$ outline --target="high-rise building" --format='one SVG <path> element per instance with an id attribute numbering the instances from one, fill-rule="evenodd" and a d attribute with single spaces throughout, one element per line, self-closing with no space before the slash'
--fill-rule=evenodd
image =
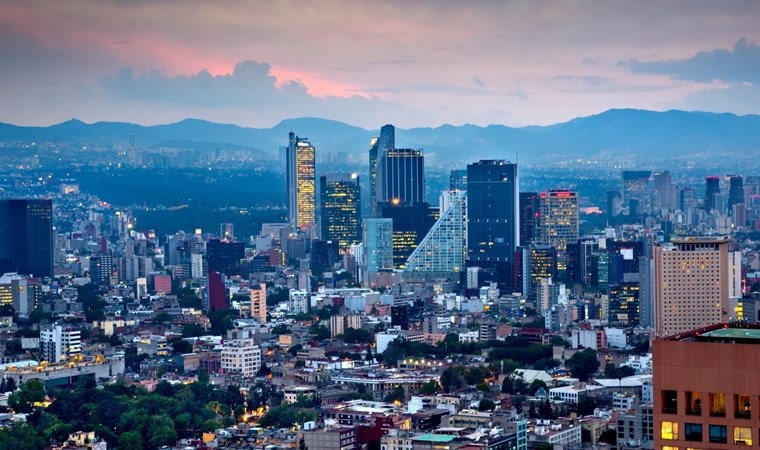
<path id="1" fill-rule="evenodd" d="M 369 153 L 369 195 L 370 217 L 376 217 L 377 213 L 376 203 L 377 163 L 379 148 L 379 137 L 373 137 L 370 142 Z"/>
<path id="2" fill-rule="evenodd" d="M 227 336 L 222 345 L 221 358 L 221 368 L 224 374 L 239 375 L 246 377 L 254 377 L 261 368 L 261 351 L 259 346 L 255 344 L 255 340 L 251 329 L 243 328 L 239 329 L 228 330 Z"/>
<path id="3" fill-rule="evenodd" d="M 391 269 L 393 266 L 393 223 L 392 219 L 373 218 L 364 220 L 363 235 L 364 264 L 365 274 L 363 277 L 366 285 L 370 285 L 373 281 L 375 275 L 382 269 Z"/>
<path id="4" fill-rule="evenodd" d="M 224 240 L 234 240 L 235 238 L 234 227 L 234 223 L 220 223 L 220 233 L 219 237 Z"/>
<path id="5" fill-rule="evenodd" d="M 715 195 L 721 193 L 720 184 L 720 177 L 714 176 L 710 176 L 706 178 L 706 182 L 705 197 L 704 206 L 706 211 L 710 211 L 715 208 Z"/>
<path id="6" fill-rule="evenodd" d="M 641 170 L 635 171 L 622 171 L 622 203 L 629 206 L 629 215 L 637 215 L 649 210 L 650 204 L 648 192 L 648 186 L 651 175 L 651 171 Z M 637 205 L 640 211 L 631 211 L 633 205 Z"/>
<path id="7" fill-rule="evenodd" d="M 227 309 L 227 292 L 223 276 L 220 272 L 211 270 L 208 275 L 207 289 L 204 296 L 206 301 L 205 310 L 210 311 L 223 309 Z"/>
<path id="8" fill-rule="evenodd" d="M 520 233 L 519 246 L 527 247 L 536 237 L 537 232 L 536 227 L 540 213 L 539 209 L 540 205 L 538 193 L 534 192 L 521 192 L 519 195 L 519 221 Z"/>
<path id="9" fill-rule="evenodd" d="M 490 280 L 505 284 L 512 284 L 512 264 L 519 237 L 518 211 L 519 207 L 519 182 L 517 165 L 503 160 L 482 160 L 467 166 L 468 191 L 467 198 L 467 265 L 474 267 L 480 267 L 486 271 L 492 271 L 496 277 Z"/>
<path id="10" fill-rule="evenodd" d="M 555 247 L 558 254 L 558 270 L 564 272 L 566 265 L 566 245 L 579 239 L 579 214 L 577 193 L 569 190 L 551 190 L 540 194 L 539 242 L 543 244 Z"/>
<path id="11" fill-rule="evenodd" d="M 654 248 L 654 276 L 653 291 L 655 335 L 661 337 L 683 332 L 717 323 L 725 322 L 735 316 L 730 307 L 729 298 L 741 297 L 741 254 L 737 252 L 729 252 L 729 240 L 721 238 L 714 239 L 704 238 L 687 238 L 667 244 L 659 245 Z"/>
<path id="12" fill-rule="evenodd" d="M 537 293 L 540 287 L 541 280 L 548 279 L 557 281 L 557 255 L 556 250 L 553 246 L 533 244 L 524 252 L 524 257 L 523 294 L 532 301 L 536 301 Z"/>
<path id="13" fill-rule="evenodd" d="M 382 147 L 378 156 L 377 169 L 376 202 L 382 202 L 399 203 L 424 203 L 424 157 L 421 149 L 384 149 Z"/>
<path id="14" fill-rule="evenodd" d="M 287 153 L 286 178 L 287 184 L 288 212 L 288 219 L 291 226 L 304 229 L 316 224 L 316 189 L 315 166 L 315 147 L 311 145 L 307 139 L 297 137 L 294 132 L 289 132 L 289 145 Z"/>
<path id="15" fill-rule="evenodd" d="M 744 203 L 744 199 L 743 178 L 737 175 L 727 175 L 729 187 L 728 194 L 728 214 L 733 215 L 733 209 L 734 205 L 740 204 Z"/>
<path id="16" fill-rule="evenodd" d="M 252 318 L 258 319 L 259 323 L 263 324 L 267 324 L 267 291 L 265 283 L 260 283 L 259 288 L 252 288 L 250 292 L 250 300 L 251 304 L 250 309 Z"/>
<path id="17" fill-rule="evenodd" d="M 395 128 L 392 124 L 387 124 L 381 127 L 378 145 L 379 150 L 380 154 L 384 151 L 394 149 L 396 148 L 395 143 Z"/>
<path id="18" fill-rule="evenodd" d="M 671 175 L 669 171 L 655 172 L 653 176 L 655 191 L 655 207 L 658 208 L 667 209 L 671 210 L 676 209 L 677 205 L 676 199 L 677 189 L 672 183 Z"/>
<path id="19" fill-rule="evenodd" d="M 320 207 L 321 239 L 327 241 L 336 241 L 341 251 L 347 250 L 351 245 L 361 242 L 361 222 L 360 189 L 359 178 L 357 174 L 345 174 L 341 175 L 324 175 L 320 177 Z"/>
<path id="20" fill-rule="evenodd" d="M 393 234 L 393 266 L 398 269 L 404 269 L 407 261 L 436 221 L 428 204 L 424 202 L 407 203 L 393 202 L 378 202 L 378 213 L 381 218 L 392 220 Z"/>
<path id="21" fill-rule="evenodd" d="M 334 315 L 330 317 L 330 333 L 333 338 L 346 332 L 350 327 L 358 331 L 361 327 L 361 316 L 357 315 Z"/>
<path id="22" fill-rule="evenodd" d="M 638 326 L 640 323 L 640 305 L 639 298 L 640 287 L 638 282 L 623 282 L 610 288 L 609 296 L 608 317 L 609 325 L 628 326 Z"/>
<path id="23" fill-rule="evenodd" d="M 622 201 L 620 191 L 614 190 L 607 191 L 606 199 L 607 197 L 607 207 L 606 212 L 609 217 L 616 217 L 620 215 L 622 210 Z"/>
<path id="24" fill-rule="evenodd" d="M 53 363 L 58 363 L 71 357 L 82 353 L 81 338 L 81 331 L 77 328 L 56 324 L 51 327 L 40 331 L 40 342 L 41 350 L 44 360 Z"/>
<path id="25" fill-rule="evenodd" d="M 210 239 L 207 244 L 207 262 L 209 271 L 218 271 L 228 276 L 240 275 L 240 262 L 245 256 L 245 246 L 244 242 L 227 241 L 216 239 Z"/>
<path id="26" fill-rule="evenodd" d="M 449 190 L 456 190 L 467 191 L 467 169 L 455 169 L 450 172 Z"/>
<path id="27" fill-rule="evenodd" d="M 39 277 L 50 277 L 54 276 L 53 265 L 53 246 L 52 203 L 51 199 L 11 199 L 9 200 L 0 200 L 0 273 L 12 272 Z"/>
<path id="28" fill-rule="evenodd" d="M 90 279 L 91 283 L 101 286 L 109 286 L 111 277 L 113 270 L 113 256 L 109 253 L 99 255 L 94 255 L 90 257 L 90 265 L 89 269 L 90 273 Z"/>
<path id="29" fill-rule="evenodd" d="M 442 196 L 440 217 L 412 253 L 405 265 L 404 271 L 410 273 L 429 274 L 442 277 L 453 276 L 464 270 L 464 266 L 466 254 L 466 191 L 453 190 L 444 192 Z"/>
<path id="30" fill-rule="evenodd" d="M 695 448 L 728 449 L 753 448 L 760 440 L 760 422 L 757 403 L 760 393 L 760 368 L 756 363 L 760 358 L 760 329 L 752 325 L 729 323 L 718 323 L 705 328 L 685 331 L 671 337 L 654 341 L 652 354 L 654 415 L 654 449 L 688 449 Z"/>

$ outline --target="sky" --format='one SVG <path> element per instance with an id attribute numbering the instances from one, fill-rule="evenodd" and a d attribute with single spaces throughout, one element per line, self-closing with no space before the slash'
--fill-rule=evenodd
<path id="1" fill-rule="evenodd" d="M 617 108 L 678 109 L 747 114 L 760 114 L 760 1 L 702 0 L 637 1 L 617 0 L 432 1 L 236 0 L 31 0 L 26 2 L 0 0 L 0 121 L 22 125 L 48 125 L 75 118 L 85 121 L 126 121 L 149 125 L 174 122 L 190 117 L 254 127 L 270 127 L 289 117 L 324 117 L 375 130 L 387 122 L 403 128 L 452 124 L 548 125 Z"/>

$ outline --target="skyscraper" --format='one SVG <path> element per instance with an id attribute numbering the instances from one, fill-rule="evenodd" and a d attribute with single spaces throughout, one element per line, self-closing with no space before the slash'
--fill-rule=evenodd
<path id="1" fill-rule="evenodd" d="M 729 252 L 729 239 L 689 238 L 654 247 L 654 277 L 653 290 L 655 335 L 661 337 L 692 330 L 697 328 L 727 321 L 732 316 L 736 317 L 731 310 L 729 298 L 741 296 L 741 256 L 739 252 Z"/>
<path id="2" fill-rule="evenodd" d="M 245 256 L 245 245 L 243 242 L 227 241 L 216 239 L 210 239 L 207 244 L 207 254 L 208 270 L 220 272 L 228 276 L 240 275 L 240 262 Z"/>
<path id="3" fill-rule="evenodd" d="M 387 124 L 381 127 L 378 145 L 379 153 L 380 154 L 385 151 L 395 149 L 395 126 Z"/>
<path id="4" fill-rule="evenodd" d="M 363 277 L 365 285 L 370 285 L 373 281 L 375 275 L 382 269 L 391 269 L 393 266 L 393 224 L 392 219 L 371 218 L 365 220 L 363 228 L 364 266 L 365 271 Z"/>
<path id="5" fill-rule="evenodd" d="M 307 139 L 297 137 L 294 132 L 289 132 L 289 146 L 287 152 L 286 179 L 287 183 L 288 213 L 288 220 L 292 226 L 303 229 L 316 224 L 316 190 L 315 167 L 315 149 Z"/>
<path id="6" fill-rule="evenodd" d="M 716 176 L 710 176 L 706 178 L 706 182 L 705 197 L 704 206 L 706 211 L 710 211 L 715 208 L 715 195 L 720 193 L 720 178 Z"/>
<path id="7" fill-rule="evenodd" d="M 733 209 L 734 205 L 740 204 L 744 203 L 744 198 L 743 177 L 736 175 L 727 175 L 729 187 L 728 196 L 728 214 L 733 215 Z"/>
<path id="8" fill-rule="evenodd" d="M 519 213 L 520 234 L 519 245 L 526 247 L 536 238 L 536 226 L 539 215 L 539 206 L 540 206 L 538 193 L 534 192 L 521 192 L 519 195 L 520 215 Z"/>
<path id="9" fill-rule="evenodd" d="M 422 151 L 417 149 L 388 149 L 380 151 L 378 158 L 377 171 L 376 202 L 419 203 L 424 202 L 424 157 Z"/>
<path id="10" fill-rule="evenodd" d="M 404 269 L 407 261 L 413 252 L 431 228 L 435 221 L 434 217 L 428 203 L 422 202 L 407 203 L 393 202 L 382 202 L 377 204 L 380 218 L 391 219 L 393 224 L 393 266 L 398 269 Z"/>
<path id="11" fill-rule="evenodd" d="M 471 267 L 479 267 L 494 274 L 496 279 L 490 280 L 505 284 L 512 284 L 512 265 L 514 254 L 519 238 L 518 210 L 519 206 L 518 192 L 519 188 L 518 171 L 517 165 L 503 160 L 482 160 L 467 166 L 467 181 L 468 185 L 467 202 L 467 265 Z"/>
<path id="12" fill-rule="evenodd" d="M 369 153 L 369 195 L 370 217 L 376 217 L 377 213 L 376 200 L 377 164 L 379 145 L 379 137 L 373 137 L 370 142 Z"/>
<path id="13" fill-rule="evenodd" d="M 12 272 L 39 277 L 53 277 L 52 204 L 51 199 L 12 199 L 10 200 L 0 200 L 0 273 Z"/>
<path id="14" fill-rule="evenodd" d="M 672 210 L 677 208 L 677 188 L 672 183 L 671 175 L 669 171 L 665 171 L 661 172 L 657 172 L 653 175 L 655 190 L 655 208 L 663 208 Z"/>
<path id="15" fill-rule="evenodd" d="M 524 264 L 525 272 L 523 275 L 523 294 L 535 302 L 537 296 L 537 292 L 540 288 L 541 280 L 550 279 L 556 282 L 557 278 L 557 254 L 555 248 L 547 245 L 533 244 L 524 252 L 525 258 Z"/>
<path id="16" fill-rule="evenodd" d="M 629 215 L 633 216 L 641 214 L 649 210 L 650 204 L 648 192 L 648 186 L 651 175 L 651 171 L 622 171 L 622 200 L 623 204 L 628 206 L 629 210 Z"/>
<path id="17" fill-rule="evenodd" d="M 542 244 L 554 246 L 560 254 L 564 254 L 568 243 L 577 241 L 579 237 L 579 217 L 577 193 L 569 190 L 550 190 L 540 194 L 540 212 L 539 239 Z"/>
<path id="18" fill-rule="evenodd" d="M 451 171 L 450 175 L 449 190 L 458 190 L 467 191 L 467 169 L 456 169 Z"/>
<path id="19" fill-rule="evenodd" d="M 336 241 L 341 251 L 345 251 L 349 246 L 361 242 L 361 215 L 359 178 L 357 174 L 339 174 L 335 175 L 324 175 L 320 177 L 320 207 L 321 239 L 325 241 Z"/>
<path id="20" fill-rule="evenodd" d="M 439 218 L 413 252 L 407 261 L 404 269 L 407 273 L 430 274 L 434 276 L 453 276 L 463 270 L 466 253 L 466 192 L 457 190 L 444 191 L 441 207 L 442 211 Z"/>

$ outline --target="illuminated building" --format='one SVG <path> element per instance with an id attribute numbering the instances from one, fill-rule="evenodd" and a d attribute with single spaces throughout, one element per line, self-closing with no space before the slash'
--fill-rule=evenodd
<path id="1" fill-rule="evenodd" d="M 576 242 L 579 237 L 579 221 L 578 200 L 576 192 L 565 190 L 551 190 L 540 193 L 540 209 L 539 240 L 541 244 L 553 246 L 557 250 L 558 258 L 558 271 L 564 273 L 567 259 L 566 254 L 567 244 Z"/>
<path id="2" fill-rule="evenodd" d="M 316 223 L 316 189 L 315 166 L 315 147 L 311 145 L 307 139 L 297 137 L 294 132 L 289 132 L 289 146 L 287 152 L 286 177 L 287 183 L 288 215 L 289 222 L 292 226 L 302 229 L 308 228 Z"/>
<path id="3" fill-rule="evenodd" d="M 235 238 L 234 227 L 234 223 L 220 223 L 220 238 L 226 240 L 234 240 Z"/>
<path id="4" fill-rule="evenodd" d="M 361 242 L 361 222 L 360 189 L 359 178 L 357 174 L 345 175 L 324 175 L 320 177 L 320 206 L 321 240 L 337 242 L 340 250 L 345 252 L 351 245 Z"/>
<path id="5" fill-rule="evenodd" d="M 261 283 L 258 288 L 252 288 L 250 292 L 250 305 L 251 317 L 258 319 L 261 324 L 267 324 L 267 303 L 266 305 L 267 294 L 266 283 Z"/>
<path id="6" fill-rule="evenodd" d="M 537 292 L 543 279 L 557 280 L 557 255 L 556 250 L 553 246 L 533 244 L 524 253 L 524 261 L 525 273 L 523 277 L 523 292 L 525 296 L 535 302 L 537 297 Z"/>
<path id="7" fill-rule="evenodd" d="M 221 358 L 221 368 L 224 374 L 239 375 L 246 377 L 254 377 L 261 368 L 261 351 L 259 346 L 255 344 L 252 330 L 243 328 L 245 329 L 235 329 L 227 331 L 227 336 L 222 345 Z"/>
<path id="8" fill-rule="evenodd" d="M 392 234 L 393 246 L 393 268 L 404 269 L 407 261 L 414 251 L 431 228 L 435 220 L 432 215 L 428 204 L 423 202 L 417 203 L 381 202 L 377 204 L 380 218 L 391 219 L 393 230 Z"/>
<path id="9" fill-rule="evenodd" d="M 608 321 L 610 325 L 631 326 L 639 326 L 640 307 L 639 296 L 640 288 L 638 282 L 624 282 L 610 288 L 608 314 Z"/>
<path id="10" fill-rule="evenodd" d="M 760 396 L 760 368 L 756 363 L 760 358 L 760 328 L 750 325 L 721 323 L 702 328 L 684 331 L 674 336 L 653 341 L 654 428 L 654 449 L 729 449 L 752 448 L 760 441 L 760 418 L 757 407 Z"/>
<path id="11" fill-rule="evenodd" d="M 50 277 L 54 276 L 53 267 L 53 252 L 52 201 L 48 199 L 12 199 L 8 200 L 0 200 L 0 258 L 0 273 L 12 272 L 39 277 Z"/>
<path id="12" fill-rule="evenodd" d="M 729 252 L 729 239 L 689 238 L 654 247 L 654 281 L 653 285 L 654 317 L 654 330 L 656 336 L 667 336 L 726 321 L 735 316 L 730 307 L 730 298 L 741 297 L 741 254 L 737 252 Z"/>
<path id="13" fill-rule="evenodd" d="M 489 281 L 486 274 L 490 274 L 490 281 L 498 282 L 503 285 L 511 285 L 513 276 L 513 262 L 515 250 L 519 239 L 519 200 L 518 195 L 519 189 L 518 170 L 517 165 L 503 160 L 483 160 L 467 165 L 467 267 L 481 267 L 479 281 Z"/>
<path id="14" fill-rule="evenodd" d="M 466 253 L 466 215 L 467 209 L 466 192 L 453 190 L 444 192 L 442 196 L 440 217 L 414 250 L 405 265 L 404 271 L 408 273 L 425 273 L 443 277 L 452 276 L 464 270 L 464 265 Z"/>

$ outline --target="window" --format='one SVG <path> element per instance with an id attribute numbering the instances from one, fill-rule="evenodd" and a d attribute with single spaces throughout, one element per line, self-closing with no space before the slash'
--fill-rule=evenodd
<path id="1" fill-rule="evenodd" d="M 695 415 L 699 416 L 702 412 L 702 398 L 700 392 L 690 391 L 686 391 L 686 415 Z"/>
<path id="2" fill-rule="evenodd" d="M 685 440 L 687 441 L 702 442 L 702 424 L 690 423 L 685 423 Z"/>
<path id="3" fill-rule="evenodd" d="M 714 443 L 727 443 L 727 433 L 726 426 L 720 425 L 709 425 L 709 442 Z"/>
<path id="4" fill-rule="evenodd" d="M 662 413 L 669 414 L 677 414 L 677 391 L 667 390 L 662 390 Z"/>
<path id="5" fill-rule="evenodd" d="M 734 410 L 736 418 L 749 419 L 751 418 L 751 405 L 750 396 L 743 394 L 734 394 Z"/>
<path id="6" fill-rule="evenodd" d="M 679 450 L 679 447 L 673 446 L 663 446 L 662 445 L 661 450 Z"/>
<path id="7" fill-rule="evenodd" d="M 735 445 L 741 445 L 752 446 L 752 433 L 751 428 L 747 427 L 734 427 L 733 432 L 734 436 L 733 437 Z"/>
<path id="8" fill-rule="evenodd" d="M 710 393 L 710 416 L 717 417 L 725 417 L 726 404 L 725 394 L 721 393 Z"/>
<path id="9" fill-rule="evenodd" d="M 678 422 L 663 421 L 661 424 L 661 439 L 666 440 L 678 440 Z"/>

